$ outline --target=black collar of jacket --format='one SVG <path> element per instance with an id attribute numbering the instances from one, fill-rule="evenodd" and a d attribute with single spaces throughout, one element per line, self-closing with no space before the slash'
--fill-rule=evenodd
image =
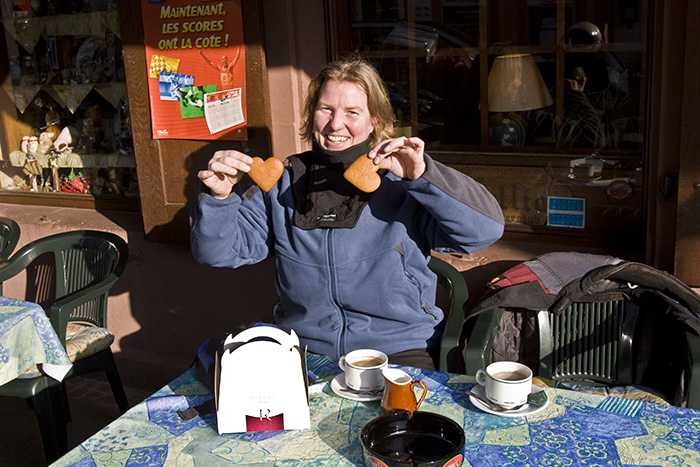
<path id="1" fill-rule="evenodd" d="M 369 140 L 342 151 L 329 151 L 322 148 L 314 141 L 312 150 L 289 158 L 295 203 L 294 214 L 294 225 L 304 230 L 310 230 L 318 228 L 354 228 L 364 207 L 371 197 L 371 193 L 362 192 L 342 177 L 346 168 L 359 157 L 369 152 Z"/>

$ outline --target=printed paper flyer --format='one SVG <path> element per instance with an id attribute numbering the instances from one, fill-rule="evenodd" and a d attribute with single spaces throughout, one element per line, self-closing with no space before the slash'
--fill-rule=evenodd
<path id="1" fill-rule="evenodd" d="M 245 51 L 240 0 L 141 0 L 143 16 L 146 55 L 153 139 L 247 140 L 245 85 Z"/>

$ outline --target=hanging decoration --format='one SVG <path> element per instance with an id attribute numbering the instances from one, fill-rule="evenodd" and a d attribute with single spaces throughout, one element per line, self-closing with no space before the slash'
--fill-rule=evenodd
<path id="1" fill-rule="evenodd" d="M 4 89 L 20 112 L 24 113 L 40 90 L 45 90 L 63 107 L 74 113 L 93 88 L 97 91 L 115 108 L 127 102 L 126 85 L 122 82 L 94 83 L 95 63 L 99 50 L 105 56 L 100 59 L 107 61 L 113 58 L 109 56 L 110 49 L 108 43 L 110 35 L 120 37 L 118 12 L 113 10 L 61 15 L 24 17 L 3 19 L 2 23 L 8 33 L 31 55 L 40 37 L 63 36 L 89 36 L 80 47 L 76 56 L 75 70 L 59 70 L 66 75 L 63 84 L 35 84 L 3 85 Z M 72 71 L 75 76 L 67 76 Z M 109 69 L 111 75 L 116 71 Z"/>

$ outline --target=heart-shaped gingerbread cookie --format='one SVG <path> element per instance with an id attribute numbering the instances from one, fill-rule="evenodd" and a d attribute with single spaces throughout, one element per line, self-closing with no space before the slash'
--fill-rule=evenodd
<path id="1" fill-rule="evenodd" d="M 259 157 L 254 157 L 248 173 L 252 180 L 264 191 L 269 191 L 282 175 L 284 170 L 284 165 L 282 161 L 275 157 L 271 157 L 264 161 Z"/>
<path id="2" fill-rule="evenodd" d="M 377 173 L 379 166 L 374 164 L 373 160 L 369 158 L 367 154 L 361 156 L 348 167 L 344 173 L 344 178 L 361 190 L 368 193 L 372 192 L 378 189 L 381 183 L 381 178 Z"/>

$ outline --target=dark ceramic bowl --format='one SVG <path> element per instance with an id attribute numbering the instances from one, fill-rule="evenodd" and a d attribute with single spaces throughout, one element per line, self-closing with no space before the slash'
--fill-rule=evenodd
<path id="1" fill-rule="evenodd" d="M 463 459 L 462 452 L 465 441 L 464 431 L 459 424 L 444 416 L 438 414 L 416 411 L 412 416 L 407 412 L 392 413 L 375 418 L 364 426 L 360 436 L 366 466 L 371 467 L 385 466 L 392 467 L 460 467 Z"/>

